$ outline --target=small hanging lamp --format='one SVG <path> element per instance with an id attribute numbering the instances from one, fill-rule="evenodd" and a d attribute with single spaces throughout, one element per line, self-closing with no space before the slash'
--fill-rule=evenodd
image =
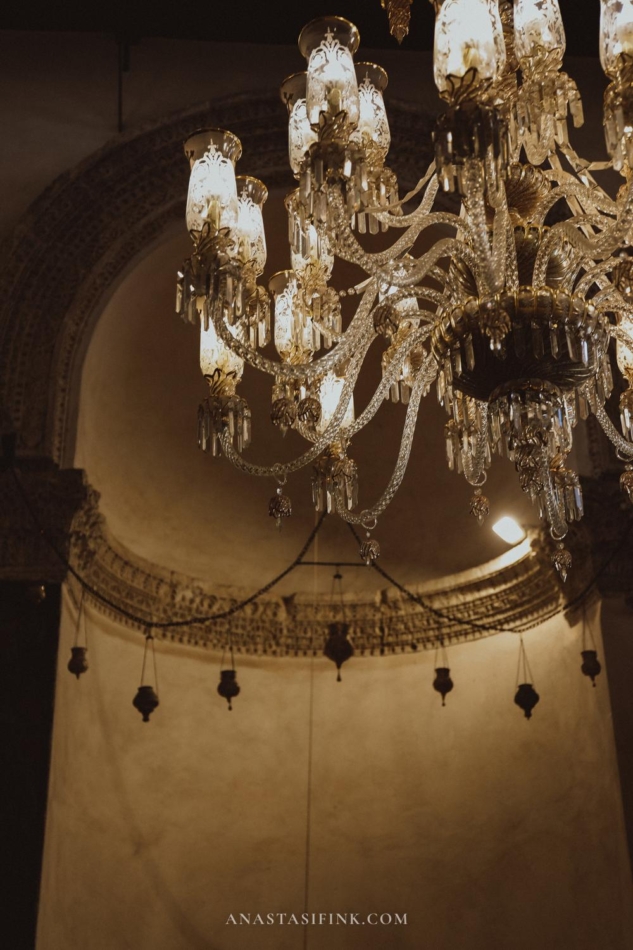
<path id="1" fill-rule="evenodd" d="M 591 679 L 594 689 L 596 685 L 595 679 L 600 674 L 602 667 L 599 661 L 594 637 L 591 625 L 587 623 L 586 611 L 586 607 L 583 605 L 583 615 L 582 648 L 581 655 L 582 659 L 581 672 Z"/>
<path id="2" fill-rule="evenodd" d="M 85 589 L 82 587 L 75 628 L 74 644 L 71 648 L 71 657 L 67 665 L 67 670 L 78 678 L 87 671 L 89 667 L 87 659 L 87 633 L 84 608 Z M 79 644 L 81 621 L 83 616 L 84 645 Z"/>
<path id="3" fill-rule="evenodd" d="M 135 708 L 141 713 L 143 722 L 148 722 L 150 716 L 159 705 L 156 659 L 154 642 L 151 627 L 145 637 L 145 642 L 141 678 L 141 682 L 132 703 Z M 151 645 L 154 673 L 154 686 L 150 685 L 144 683 L 147 657 Z"/>
<path id="4" fill-rule="evenodd" d="M 451 679 L 446 650 L 444 645 L 443 638 L 440 638 L 435 657 L 435 678 L 433 682 L 433 688 L 442 696 L 442 706 L 445 706 L 445 700 L 446 696 L 454 687 L 453 679 Z"/>
<path id="5" fill-rule="evenodd" d="M 221 660 L 220 679 L 217 689 L 218 694 L 223 698 L 227 700 L 228 706 L 228 710 L 232 712 L 232 700 L 240 694 L 241 689 L 237 682 L 234 658 L 232 636 L 232 628 L 229 621 L 228 638 L 231 663 L 230 668 L 223 668 L 224 653 Z"/>
<path id="6" fill-rule="evenodd" d="M 341 607 L 342 621 L 336 621 L 328 624 L 328 635 L 323 652 L 326 657 L 336 664 L 337 670 L 337 682 L 342 681 L 340 672 L 342 664 L 348 660 L 354 653 L 354 649 L 348 638 L 349 632 L 349 625 L 345 620 L 345 610 L 342 586 L 342 574 L 337 566 L 333 579 L 331 597 L 332 605 L 335 598 L 335 591 L 337 584 Z"/>
<path id="7" fill-rule="evenodd" d="M 539 695 L 534 688 L 531 682 L 532 677 L 524 645 L 522 635 L 520 641 L 520 646 L 518 670 L 517 675 L 517 691 L 514 698 L 514 702 L 523 710 L 526 719 L 530 719 L 534 708 L 540 700 Z M 519 681 L 523 678 L 523 682 Z"/>

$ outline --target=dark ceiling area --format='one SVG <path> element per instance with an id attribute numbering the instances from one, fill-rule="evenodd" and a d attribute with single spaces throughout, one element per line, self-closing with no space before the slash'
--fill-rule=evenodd
<path id="1" fill-rule="evenodd" d="M 223 42 L 244 42 L 293 45 L 302 26 L 316 16 L 333 13 L 349 18 L 359 27 L 363 45 L 367 48 L 388 48 L 398 46 L 389 33 L 387 15 L 377 0 L 265 0 L 230 3 L 223 0 L 198 0 L 182 5 L 161 5 L 153 0 L 113 0 L 99 3 L 82 0 L 32 0 L 28 3 L 8 0 L 0 13 L 0 28 L 5 30 L 68 31 L 111 33 L 127 40 L 157 37 Z M 567 36 L 567 53 L 573 56 L 598 56 L 599 0 L 560 0 Z M 411 50 L 431 50 L 433 42 L 433 9 L 428 0 L 413 0 L 410 32 L 401 47 Z"/>

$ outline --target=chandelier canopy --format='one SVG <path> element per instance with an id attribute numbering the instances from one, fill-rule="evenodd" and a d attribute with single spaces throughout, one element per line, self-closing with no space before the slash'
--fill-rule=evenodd
<path id="1" fill-rule="evenodd" d="M 448 417 L 445 429 L 448 464 L 474 487 L 470 510 L 481 524 L 490 507 L 481 490 L 494 453 L 508 457 L 557 544 L 553 561 L 564 580 L 572 560 L 562 543 L 570 523 L 583 517 L 579 476 L 567 465 L 575 426 L 593 412 L 626 464 L 621 486 L 633 498 L 633 258 L 628 255 L 633 223 L 633 0 L 603 0 L 600 33 L 601 62 L 610 82 L 605 94 L 604 123 L 609 162 L 590 164 L 577 155 L 568 139 L 568 123 L 583 124 L 582 104 L 575 82 L 561 70 L 566 38 L 557 0 L 432 0 L 436 10 L 434 80 L 447 108 L 435 124 L 435 159 L 412 192 L 400 198 L 395 174 L 386 163 L 391 139 L 383 95 L 388 76 L 379 65 L 353 62 L 360 40 L 356 26 L 339 17 L 324 17 L 307 24 L 298 40 L 308 68 L 283 81 L 280 94 L 289 114 L 289 163 L 298 185 L 286 198 L 290 267 L 272 277 L 266 290 L 259 282 L 267 259 L 262 210 L 268 191 L 258 179 L 234 174 L 242 145 L 232 133 L 214 128 L 197 132 L 184 143 L 191 170 L 186 219 L 194 250 L 179 272 L 177 312 L 201 328 L 200 365 L 210 389 L 197 417 L 199 445 L 253 475 L 273 477 L 282 486 L 290 474 L 311 465 L 314 504 L 370 531 L 399 488 L 407 466 L 421 399 L 434 387 Z M 357 512 L 358 474 L 349 452 L 354 434 L 369 423 L 387 397 L 406 406 L 401 447 L 388 486 L 374 505 Z M 272 423 L 284 432 L 293 427 L 309 444 L 291 463 L 260 466 L 244 459 L 251 432 L 251 410 L 237 390 L 246 363 L 272 376 Z M 382 380 L 366 407 L 356 417 L 353 390 L 371 346 L 382 346 Z M 613 389 L 611 350 L 627 387 L 621 395 L 621 435 L 603 408 Z M 367 277 L 353 287 L 336 290 L 330 283 L 336 257 L 359 266 Z M 593 177 L 611 167 L 625 180 L 614 200 Z M 280 487 L 269 508 L 278 523 L 291 512 L 291 503 Z M 397 235 L 387 250 L 367 250 L 367 243 L 381 230 Z M 343 325 L 340 298 L 357 297 L 356 313 Z M 454 193 L 455 212 L 438 202 L 439 191 Z M 367 542 L 363 557 L 376 558 L 379 545 Z M 263 354 L 272 337 L 279 360 Z M 436 238 L 430 250 L 416 250 L 425 238 Z"/>

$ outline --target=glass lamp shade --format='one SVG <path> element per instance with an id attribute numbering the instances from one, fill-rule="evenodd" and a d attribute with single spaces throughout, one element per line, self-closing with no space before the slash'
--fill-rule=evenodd
<path id="1" fill-rule="evenodd" d="M 224 376 L 233 376 L 236 383 L 240 381 L 244 367 L 244 360 L 232 352 L 219 337 L 212 321 L 210 321 L 207 330 L 201 322 L 200 353 L 200 365 L 201 371 L 204 376 L 212 377 L 217 374 Z M 239 325 L 227 328 L 237 338 L 239 334 Z"/>
<path id="2" fill-rule="evenodd" d="M 289 114 L 289 159 L 291 168 L 295 177 L 300 174 L 301 164 L 311 145 L 317 141 L 317 135 L 312 127 L 308 118 L 306 102 L 306 92 L 307 72 L 299 72 L 286 78 L 279 89 L 282 100 L 287 106 Z"/>
<path id="3" fill-rule="evenodd" d="M 195 133 L 185 142 L 184 151 L 190 162 L 191 170 L 186 210 L 187 229 L 198 231 L 208 222 L 214 231 L 223 228 L 232 228 L 237 224 L 238 204 L 234 165 L 241 155 L 242 148 L 239 139 L 231 133 L 220 129 L 206 129 Z"/>
<path id="4" fill-rule="evenodd" d="M 359 92 L 359 117 L 358 126 L 351 137 L 352 141 L 356 141 L 362 144 L 368 140 L 376 147 L 384 161 L 389 150 L 391 139 L 389 125 L 383 97 L 383 92 L 388 83 L 387 75 L 384 69 L 374 63 L 360 63 L 355 66 Z"/>
<path id="5" fill-rule="evenodd" d="M 319 395 L 322 409 L 321 418 L 317 426 L 317 433 L 322 434 L 326 430 L 332 419 L 340 401 L 341 395 L 345 382 L 345 377 L 340 377 L 331 371 L 321 380 Z M 355 420 L 353 394 L 346 408 L 341 427 L 345 428 L 350 426 Z"/>
<path id="6" fill-rule="evenodd" d="M 607 76 L 614 78 L 617 74 L 622 54 L 633 56 L 633 0 L 602 0 L 600 27 L 600 58 L 602 67 Z"/>
<path id="7" fill-rule="evenodd" d="M 296 362 L 300 359 L 309 359 L 314 351 L 312 318 L 302 308 L 296 276 L 293 270 L 284 270 L 272 276 L 269 282 L 269 289 L 274 299 L 274 344 L 282 360 L 289 362 Z"/>
<path id="8" fill-rule="evenodd" d="M 306 267 L 310 265 L 319 264 L 323 277 L 326 281 L 330 278 L 334 263 L 334 254 L 327 236 L 324 232 L 319 232 L 315 226 L 303 221 L 300 212 L 299 193 L 298 189 L 289 194 L 285 200 L 288 217 L 292 270 L 300 277 L 304 274 Z"/>
<path id="9" fill-rule="evenodd" d="M 258 179 L 248 176 L 237 176 L 236 180 L 238 199 L 238 216 L 235 230 L 240 254 L 246 260 L 253 260 L 257 275 L 262 274 L 266 262 L 267 252 L 262 211 L 262 207 L 268 196 L 268 192 L 264 184 Z"/>
<path id="10" fill-rule="evenodd" d="M 357 28 L 344 18 L 329 16 L 314 20 L 303 28 L 299 37 L 299 49 L 308 61 L 306 92 L 307 113 L 310 123 L 318 127 L 320 112 L 335 115 L 344 111 L 351 126 L 355 127 L 358 122 L 360 108 L 358 87 L 352 54 L 358 49 L 360 38 Z"/>
<path id="11" fill-rule="evenodd" d="M 480 80 L 497 80 L 505 66 L 506 54 L 501 21 L 496 0 L 445 0 L 436 16 L 434 44 L 434 77 L 437 88 L 441 93 L 450 90 L 449 75 L 460 79 L 471 69 L 476 69 Z"/>
<path id="12" fill-rule="evenodd" d="M 564 54 L 566 42 L 563 22 L 558 0 L 514 0 L 514 14 L 515 48 L 520 63 L 540 55 L 541 51 L 550 54 L 552 58 L 552 64 L 560 65 Z"/>
<path id="13" fill-rule="evenodd" d="M 633 382 L 633 318 L 629 316 L 621 316 L 618 322 L 618 326 L 629 338 L 632 342 L 618 340 L 616 346 L 616 358 L 618 367 L 623 375 L 628 379 L 630 383 Z"/>

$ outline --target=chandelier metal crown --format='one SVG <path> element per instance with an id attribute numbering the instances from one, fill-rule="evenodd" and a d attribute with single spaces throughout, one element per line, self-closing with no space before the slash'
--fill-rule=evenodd
<path id="1" fill-rule="evenodd" d="M 572 559 L 562 543 L 570 523 L 583 517 L 579 477 L 567 464 L 575 425 L 593 413 L 626 464 L 621 485 L 633 498 L 633 257 L 627 256 L 633 224 L 633 0 L 602 0 L 600 35 L 601 62 L 610 82 L 605 95 L 604 122 L 609 162 L 589 164 L 577 155 L 568 139 L 568 122 L 583 123 L 582 106 L 575 82 L 561 70 L 566 37 L 557 0 L 435 0 L 434 80 L 447 106 L 434 131 L 435 160 L 412 192 L 401 200 L 396 176 L 386 163 L 391 138 L 383 96 L 388 76 L 377 64 L 353 62 L 360 36 L 354 24 L 334 16 L 309 22 L 298 38 L 308 69 L 285 79 L 280 92 L 289 114 L 289 162 L 299 186 L 286 197 L 291 266 L 260 286 L 267 251 L 261 210 L 268 193 L 261 181 L 234 173 L 242 145 L 231 132 L 211 128 L 193 134 L 184 145 L 192 169 L 185 215 L 194 250 L 179 273 L 177 312 L 201 329 L 200 363 L 210 391 L 199 410 L 198 437 L 201 448 L 225 456 L 245 473 L 276 478 L 280 486 L 269 507 L 278 524 L 292 509 L 281 487 L 291 473 L 311 464 L 314 504 L 370 531 L 395 494 L 407 468 L 420 402 L 433 386 L 449 417 L 445 427 L 448 464 L 475 487 L 470 509 L 481 523 L 490 509 L 482 489 L 494 452 L 508 457 L 558 545 L 553 560 L 564 579 Z M 373 418 L 386 397 L 407 406 L 396 467 L 381 498 L 357 514 L 357 466 L 347 452 L 354 435 Z M 293 427 L 310 445 L 291 463 L 263 466 L 246 462 L 242 452 L 250 443 L 251 413 L 238 388 L 246 362 L 273 377 L 271 419 L 283 431 Z M 376 341 L 383 346 L 381 382 L 363 412 L 355 417 L 353 392 L 365 357 Z M 335 256 L 359 266 L 367 276 L 360 284 L 337 292 L 330 284 Z M 613 389 L 611 348 L 627 387 L 621 397 L 621 436 L 603 407 Z M 387 251 L 366 251 L 360 236 L 394 229 L 399 235 Z M 614 200 L 593 176 L 609 168 L 619 171 L 625 181 Z M 439 190 L 456 193 L 460 208 L 455 214 L 436 208 Z M 345 295 L 357 295 L 356 313 L 344 328 L 340 300 Z M 419 237 L 440 232 L 430 250 L 415 254 Z M 378 542 L 367 539 L 362 556 L 377 557 Z M 279 361 L 262 354 L 272 335 Z"/>

